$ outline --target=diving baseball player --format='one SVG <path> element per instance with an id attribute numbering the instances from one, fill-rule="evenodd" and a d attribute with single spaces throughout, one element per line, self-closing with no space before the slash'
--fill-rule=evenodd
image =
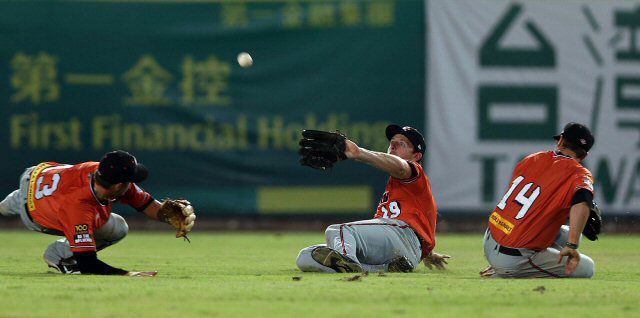
<path id="1" fill-rule="evenodd" d="M 578 277 L 589 278 L 594 275 L 595 268 L 594 261 L 589 257 L 578 252 L 581 236 L 587 222 L 594 208 L 593 199 L 593 178 L 591 172 L 580 164 L 586 157 L 594 142 L 594 137 L 588 128 L 581 124 L 568 123 L 562 133 L 553 137 L 558 140 L 556 150 L 540 152 L 529 155 L 516 166 L 508 190 L 491 215 L 484 241 L 484 253 L 491 267 L 480 274 L 484 276 L 511 277 Z M 596 240 L 600 228 L 598 215 L 597 231 L 593 234 L 584 233 L 589 239 Z M 569 218 L 569 226 L 563 225 Z"/>
<path id="2" fill-rule="evenodd" d="M 348 223 L 331 225 L 325 231 L 326 243 L 312 246 L 302 249 L 297 260 L 297 266 L 303 271 L 336 272 L 410 272 L 424 259 L 426 264 L 443 268 L 448 256 L 431 253 L 436 243 L 435 232 L 437 211 L 429 180 L 419 162 L 423 157 L 425 150 L 425 142 L 421 134 L 415 128 L 390 125 L 386 128 L 386 135 L 390 142 L 388 153 L 375 152 L 359 147 L 342 135 L 335 133 L 311 130 L 303 130 L 303 138 L 300 142 L 301 164 L 320 169 L 329 168 L 339 160 L 352 159 L 364 162 L 391 174 L 373 219 Z"/>
<path id="3" fill-rule="evenodd" d="M 89 274 L 143 276 L 155 276 L 157 272 L 135 272 L 113 267 L 97 259 L 97 252 L 123 239 L 128 234 L 128 225 L 120 215 L 111 212 L 114 202 L 118 201 L 134 208 L 151 218 L 172 224 L 177 230 L 177 236 L 186 236 L 194 225 L 195 215 L 190 203 L 185 200 L 166 200 L 160 203 L 136 184 L 145 180 L 148 174 L 147 168 L 136 161 L 135 157 L 125 151 L 114 151 L 106 154 L 100 162 L 87 162 L 75 165 L 70 165 L 47 162 L 26 169 L 20 178 L 19 188 L 7 196 L 0 204 L 0 215 L 19 215 L 26 227 L 34 231 L 65 237 L 50 244 L 44 254 L 44 260 L 49 266 L 64 274 Z"/>

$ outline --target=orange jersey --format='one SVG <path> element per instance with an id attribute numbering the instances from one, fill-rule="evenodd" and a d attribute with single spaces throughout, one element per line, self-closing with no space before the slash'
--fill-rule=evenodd
<path id="1" fill-rule="evenodd" d="M 435 246 L 435 231 L 437 214 L 437 210 L 431 187 L 429 180 L 420 164 L 413 162 L 408 163 L 414 166 L 418 175 L 408 180 L 400 180 L 393 177 L 390 177 L 382 198 L 379 204 L 374 218 L 395 218 L 403 221 L 410 225 L 416 233 L 421 241 L 423 257 L 429 254 Z"/>
<path id="2" fill-rule="evenodd" d="M 75 165 L 68 165 L 49 162 L 40 164 L 31 172 L 28 194 L 27 207 L 35 222 L 44 227 L 64 232 L 73 252 L 96 250 L 94 232 L 108 221 L 112 208 L 112 202 L 102 202 L 98 200 L 91 185 L 93 176 L 98 167 L 99 162 L 88 162 Z M 118 200 L 133 207 L 142 207 L 152 199 L 150 195 L 132 183 L 129 190 Z"/>
<path id="3" fill-rule="evenodd" d="M 574 159 L 553 151 L 534 153 L 522 160 L 515 168 L 510 187 L 490 217 L 489 226 L 493 238 L 500 244 L 508 247 L 541 250 L 551 246 L 561 227 L 568 218 L 574 194 L 580 189 L 585 189 L 593 193 L 593 178 L 591 172 Z"/>

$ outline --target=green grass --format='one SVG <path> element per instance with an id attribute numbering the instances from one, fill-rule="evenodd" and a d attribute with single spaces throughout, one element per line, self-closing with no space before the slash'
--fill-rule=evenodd
<path id="1" fill-rule="evenodd" d="M 452 255 L 448 271 L 429 271 L 422 266 L 418 272 L 407 274 L 371 274 L 356 281 L 347 281 L 352 274 L 302 273 L 296 269 L 295 260 L 301 248 L 323 241 L 322 233 L 193 233 L 189 244 L 173 237 L 170 232 L 133 232 L 122 242 L 99 253 L 100 258 L 111 265 L 137 271 L 157 270 L 160 274 L 152 278 L 61 275 L 48 271 L 40 256 L 54 237 L 26 231 L 0 231 L 0 317 L 321 317 L 543 317 L 640 317 L 640 281 L 640 236 L 606 235 L 597 243 L 585 242 L 580 250 L 596 260 L 596 276 L 592 279 L 573 280 L 569 279 L 481 279 L 477 273 L 487 265 L 482 254 L 481 234 L 467 235 L 439 235 L 437 250 Z M 546 287 L 543 292 L 533 290 L 540 286 Z M 293 276 L 299 276 L 302 280 L 294 281 Z"/>

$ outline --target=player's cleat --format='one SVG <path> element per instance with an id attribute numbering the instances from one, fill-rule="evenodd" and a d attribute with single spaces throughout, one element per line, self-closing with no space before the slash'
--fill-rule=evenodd
<path id="1" fill-rule="evenodd" d="M 362 272 L 364 271 L 360 264 L 357 263 L 344 256 L 332 249 L 327 247 L 320 247 L 313 250 L 311 254 L 312 258 L 317 262 L 325 266 L 333 269 L 338 272 L 344 273 L 357 272 Z"/>
<path id="2" fill-rule="evenodd" d="M 409 261 L 405 256 L 401 256 L 391 261 L 388 265 L 388 272 L 405 272 L 405 273 L 413 271 L 413 267 Z"/>
<path id="3" fill-rule="evenodd" d="M 44 261 L 47 263 L 48 267 L 55 269 L 62 274 L 81 274 L 77 264 L 63 264 L 63 260 L 57 263 L 46 258 L 46 256 L 43 256 Z"/>

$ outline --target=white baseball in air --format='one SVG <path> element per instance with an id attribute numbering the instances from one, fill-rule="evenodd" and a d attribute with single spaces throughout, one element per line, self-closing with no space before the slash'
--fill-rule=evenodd
<path id="1" fill-rule="evenodd" d="M 253 64 L 253 60 L 251 56 L 251 55 L 246 52 L 242 52 L 238 54 L 237 59 L 238 63 L 241 67 L 246 68 L 251 67 Z"/>

